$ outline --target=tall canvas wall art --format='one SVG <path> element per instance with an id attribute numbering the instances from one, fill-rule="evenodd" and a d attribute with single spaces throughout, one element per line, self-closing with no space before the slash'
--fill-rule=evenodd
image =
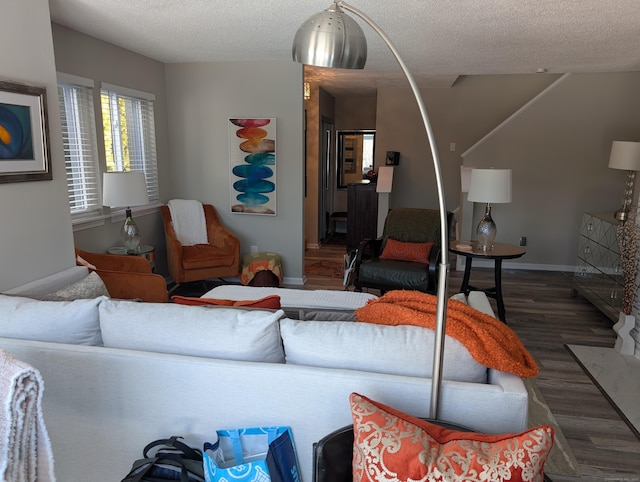
<path id="1" fill-rule="evenodd" d="M 258 215 L 276 215 L 276 118 L 229 118 L 230 173 L 231 187 L 231 212 Z"/>

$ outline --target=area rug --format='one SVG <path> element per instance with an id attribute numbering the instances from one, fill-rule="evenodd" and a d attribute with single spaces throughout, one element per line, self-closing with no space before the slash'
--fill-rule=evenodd
<path id="1" fill-rule="evenodd" d="M 555 418 L 535 383 L 533 379 L 522 379 L 529 395 L 529 415 L 528 426 L 531 427 L 545 424 L 553 426 L 555 436 L 552 450 L 545 464 L 545 473 L 552 475 L 559 475 L 576 476 L 580 475 L 579 465 L 566 439 Z"/>
<path id="2" fill-rule="evenodd" d="M 319 260 L 317 261 L 307 261 L 305 264 L 305 273 L 308 274 L 320 276 L 325 276 L 338 279 L 342 278 L 343 268 L 343 263 L 339 261 L 329 260 Z"/>

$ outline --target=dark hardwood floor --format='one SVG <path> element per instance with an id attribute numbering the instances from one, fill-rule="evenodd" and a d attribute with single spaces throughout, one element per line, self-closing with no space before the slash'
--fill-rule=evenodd
<path id="1" fill-rule="evenodd" d="M 622 419 L 565 348 L 566 344 L 613 347 L 615 337 L 610 320 L 582 297 L 570 295 L 572 273 L 518 270 L 504 270 L 502 279 L 507 321 L 539 364 L 540 370 L 536 383 L 555 417 L 580 465 L 581 477 L 553 476 L 553 482 L 572 481 L 613 481 L 640 482 L 640 442 Z M 305 255 L 308 261 L 324 259 L 341 261 L 345 251 L 345 246 L 329 245 L 316 250 L 308 250 Z M 308 273 L 305 289 L 343 289 L 342 280 Z M 493 270 L 473 267 L 471 282 L 481 288 L 492 286 Z M 449 294 L 457 293 L 462 279 L 462 272 L 455 271 L 455 261 L 452 257 L 450 264 Z M 640 381 L 638 382 L 638 395 L 640 404 Z"/>

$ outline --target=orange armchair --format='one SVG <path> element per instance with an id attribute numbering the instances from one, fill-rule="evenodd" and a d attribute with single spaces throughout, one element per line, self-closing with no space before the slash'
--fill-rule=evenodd
<path id="1" fill-rule="evenodd" d="M 76 256 L 76 264 L 86 266 L 91 270 L 96 271 L 104 283 L 111 297 L 119 299 L 139 299 L 146 302 L 168 302 L 168 293 L 165 278 L 157 274 L 153 274 L 149 262 L 144 258 L 136 256 L 92 253 L 75 248 Z"/>
<path id="2" fill-rule="evenodd" d="M 197 244 L 190 246 L 183 246 L 177 238 L 172 222 L 170 209 L 168 205 L 162 205 L 161 210 L 165 233 L 167 261 L 169 272 L 177 284 L 182 283 L 229 276 L 238 276 L 240 269 L 240 240 L 221 223 L 213 205 L 203 204 L 208 240 L 208 244 Z"/>

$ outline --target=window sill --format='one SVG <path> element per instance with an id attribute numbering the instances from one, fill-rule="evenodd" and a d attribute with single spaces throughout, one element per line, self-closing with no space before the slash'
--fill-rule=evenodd
<path id="1" fill-rule="evenodd" d="M 133 218 L 146 215 L 153 214 L 158 212 L 161 205 L 161 202 L 152 204 L 141 206 L 131 208 Z M 110 218 L 112 223 L 119 222 L 123 222 L 125 218 L 126 209 L 120 209 L 120 208 L 116 210 L 112 209 L 111 211 Z"/>
<path id="2" fill-rule="evenodd" d="M 122 223 L 125 218 L 126 209 L 116 209 L 118 210 L 112 209 L 110 214 L 96 214 L 84 216 L 72 217 L 72 223 L 73 231 L 75 232 L 98 227 L 105 225 L 107 219 L 110 219 L 111 223 Z M 147 205 L 131 208 L 133 217 L 143 216 L 156 213 L 161 205 L 161 202 Z"/>
<path id="3" fill-rule="evenodd" d="M 106 216 L 102 214 L 95 214 L 87 216 L 80 216 L 73 218 L 72 216 L 72 226 L 74 232 L 90 229 L 104 225 Z"/>

